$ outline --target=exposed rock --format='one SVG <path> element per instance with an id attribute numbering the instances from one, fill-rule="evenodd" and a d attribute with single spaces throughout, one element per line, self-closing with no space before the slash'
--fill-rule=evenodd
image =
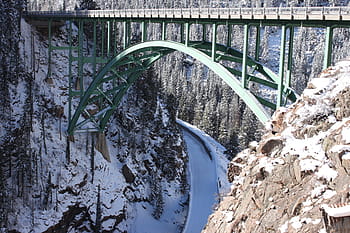
<path id="1" fill-rule="evenodd" d="M 109 151 L 105 135 L 104 133 L 97 133 L 96 138 L 96 143 L 95 147 L 103 156 L 108 162 L 111 162 Z"/>
<path id="2" fill-rule="evenodd" d="M 135 176 L 127 165 L 123 165 L 122 169 L 122 173 L 127 183 L 133 183 L 135 179 Z"/>
<path id="3" fill-rule="evenodd" d="M 280 150 L 282 149 L 283 145 L 283 140 L 279 138 L 269 138 L 268 140 L 264 141 L 260 145 L 258 149 L 258 153 L 261 153 L 265 155 L 271 155 L 272 153 L 276 153 Z"/>
<path id="4" fill-rule="evenodd" d="M 288 109 L 276 112 L 262 140 L 259 144 L 256 151 L 248 149 L 240 153 L 229 165 L 228 174 L 229 179 L 232 183 L 231 191 L 218 206 L 214 214 L 210 216 L 208 223 L 203 232 L 299 232 L 316 232 L 325 231 L 322 212 L 320 208 L 322 204 L 336 204 L 349 202 L 349 191 L 350 131 L 349 107 L 350 99 L 349 91 L 350 85 L 350 62 L 341 62 L 337 66 L 330 68 L 310 83 L 300 99 Z M 332 228 L 331 232 L 347 232 L 343 227 L 343 231 Z"/>

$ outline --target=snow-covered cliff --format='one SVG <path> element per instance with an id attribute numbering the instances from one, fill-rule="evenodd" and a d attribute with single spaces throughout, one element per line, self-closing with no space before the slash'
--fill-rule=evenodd
<path id="1" fill-rule="evenodd" d="M 350 165 L 349 161 L 350 145 L 350 61 L 344 61 L 323 71 L 319 77 L 311 80 L 300 99 L 288 109 L 279 109 L 266 127 L 266 133 L 260 143 L 251 143 L 250 147 L 239 154 L 232 161 L 229 166 L 228 178 L 232 183 L 230 194 L 224 198 L 215 213 L 211 216 L 204 232 L 326 232 L 326 227 L 323 220 L 322 209 L 332 204 L 349 204 L 350 185 Z M 327 224 L 327 231 L 332 227 Z"/>
<path id="2" fill-rule="evenodd" d="M 7 68 L 12 57 L 16 59 L 13 69 L 16 79 L 1 79 L 6 84 L 4 92 L 9 91 L 0 99 L 7 104 L 2 105 L 4 113 L 1 119 L 1 218 L 1 231 L 30 232 L 113 232 L 137 232 L 136 227 L 140 227 L 145 216 L 154 220 L 154 226 L 171 232 L 180 232 L 186 219 L 188 205 L 189 191 L 187 172 L 187 157 L 181 133 L 176 124 L 170 97 L 161 91 L 152 71 L 147 72 L 134 86 L 123 100 L 120 108 L 116 111 L 105 136 L 85 133 L 75 135 L 74 142 L 67 140 L 66 134 L 68 106 L 67 51 L 60 51 L 53 55 L 51 78 L 47 76 L 48 65 L 47 60 L 47 34 L 38 31 L 22 19 L 13 33 L 18 33 L 17 47 L 13 48 L 15 55 L 8 54 L 9 62 L 3 59 L 3 66 Z M 66 43 L 66 30 L 63 26 L 54 33 L 53 43 Z M 109 159 L 105 159 L 96 148 L 100 144 L 109 150 Z M 17 72 L 20 67 L 23 73 Z"/>

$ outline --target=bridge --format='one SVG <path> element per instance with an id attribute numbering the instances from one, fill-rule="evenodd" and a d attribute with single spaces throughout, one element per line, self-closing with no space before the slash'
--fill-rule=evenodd
<path id="1" fill-rule="evenodd" d="M 130 86 L 149 68 L 159 59 L 175 51 L 179 51 L 192 57 L 205 65 L 226 82 L 254 113 L 261 122 L 266 122 L 270 117 L 269 109 L 273 111 L 279 107 L 295 101 L 297 96 L 291 88 L 291 73 L 293 58 L 293 46 L 294 28 L 299 27 L 306 27 L 325 28 L 325 43 L 323 67 L 327 68 L 331 64 L 333 28 L 350 27 L 350 7 L 289 7 L 285 8 L 195 8 L 173 9 L 133 9 L 111 10 L 47 11 L 32 11 L 26 12 L 26 18 L 35 25 L 48 29 L 49 56 L 48 76 L 51 76 L 51 63 L 53 50 L 68 50 L 68 59 L 69 119 L 68 134 L 72 135 L 77 132 L 95 131 L 102 132 L 105 128 L 109 119 Z M 281 48 L 278 75 L 259 61 L 261 30 L 263 26 L 279 26 L 281 31 Z M 55 45 L 52 41 L 52 29 L 58 25 L 68 25 L 68 38 L 67 45 Z M 233 25 L 243 25 L 243 52 L 232 48 L 232 33 Z M 261 88 L 273 89 L 276 93 L 276 98 L 268 100 L 265 96 L 256 93 L 250 88 L 252 83 L 256 83 Z M 250 31 L 251 27 L 256 28 L 254 52 L 254 57 L 248 56 Z M 191 24 L 201 28 L 201 40 L 191 42 Z M 224 27 L 227 39 L 224 44 L 219 44 L 217 40 L 218 26 Z M 159 33 L 150 36 L 148 30 L 150 25 L 159 25 Z M 86 64 L 91 67 L 92 71 L 91 77 L 84 76 L 84 68 Z M 92 44 L 92 50 L 88 54 L 84 38 L 88 38 Z M 171 25 L 176 25 L 179 29 L 169 35 L 167 28 Z M 77 40 L 73 39 L 73 25 L 77 25 L 78 31 Z"/>

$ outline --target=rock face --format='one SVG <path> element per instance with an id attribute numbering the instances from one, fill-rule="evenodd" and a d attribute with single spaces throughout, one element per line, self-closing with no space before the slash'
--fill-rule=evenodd
<path id="1" fill-rule="evenodd" d="M 203 232 L 322 232 L 331 231 L 324 223 L 320 205 L 343 204 L 349 203 L 350 159 L 350 118 L 349 107 L 350 95 L 349 91 L 350 83 L 350 61 L 344 61 L 324 71 L 319 77 L 312 80 L 299 100 L 288 109 L 281 109 L 274 114 L 273 118 L 266 128 L 266 133 L 258 145 L 253 145 L 236 156 L 229 165 L 228 178 L 232 182 L 231 191 L 220 203 L 214 214 L 210 216 L 209 221 Z"/>

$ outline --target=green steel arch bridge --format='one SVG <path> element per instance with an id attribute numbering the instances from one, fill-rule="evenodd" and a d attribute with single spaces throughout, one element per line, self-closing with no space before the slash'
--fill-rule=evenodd
<path id="1" fill-rule="evenodd" d="M 296 93 L 291 89 L 291 73 L 293 58 L 293 44 L 294 28 L 299 27 L 325 28 L 325 43 L 323 68 L 327 68 L 331 63 L 333 28 L 350 27 L 350 8 L 344 7 L 287 7 L 285 8 L 194 8 L 172 9 L 137 9 L 103 10 L 53 11 L 29 11 L 25 14 L 27 19 L 37 26 L 47 28 L 48 32 L 48 53 L 49 57 L 48 76 L 52 74 L 51 65 L 53 50 L 68 50 L 69 122 L 68 135 L 72 136 L 77 132 L 97 131 L 101 133 L 105 129 L 109 119 L 130 86 L 139 78 L 141 74 L 161 58 L 175 51 L 179 51 L 192 57 L 205 65 L 226 82 L 254 113 L 261 122 L 266 122 L 271 118 L 268 109 L 275 110 L 279 107 L 295 101 L 297 97 Z M 279 69 L 277 74 L 265 66 L 259 60 L 260 35 L 262 26 L 278 26 L 281 30 Z M 68 28 L 68 40 L 65 46 L 54 44 L 52 40 L 52 29 L 56 26 L 65 24 Z M 243 37 L 243 51 L 239 51 L 231 47 L 233 25 L 242 25 L 244 29 Z M 251 82 L 275 90 L 276 98 L 268 99 L 253 92 L 250 87 Z M 255 27 L 255 57 L 248 56 L 250 27 Z M 191 25 L 196 25 L 202 29 L 202 38 L 198 41 L 191 41 Z M 224 27 L 227 40 L 224 44 L 217 43 L 218 26 Z M 171 24 L 176 25 L 180 30 L 171 33 L 177 33 L 177 40 L 169 40 L 175 35 L 170 35 L 167 29 Z M 148 32 L 150 24 L 159 26 L 159 32 L 150 37 Z M 84 68 L 86 64 L 92 68 L 91 78 L 84 76 Z M 91 51 L 87 53 L 87 44 L 84 40 L 84 34 L 89 34 Z M 77 37 L 73 35 L 73 27 L 77 27 Z"/>

